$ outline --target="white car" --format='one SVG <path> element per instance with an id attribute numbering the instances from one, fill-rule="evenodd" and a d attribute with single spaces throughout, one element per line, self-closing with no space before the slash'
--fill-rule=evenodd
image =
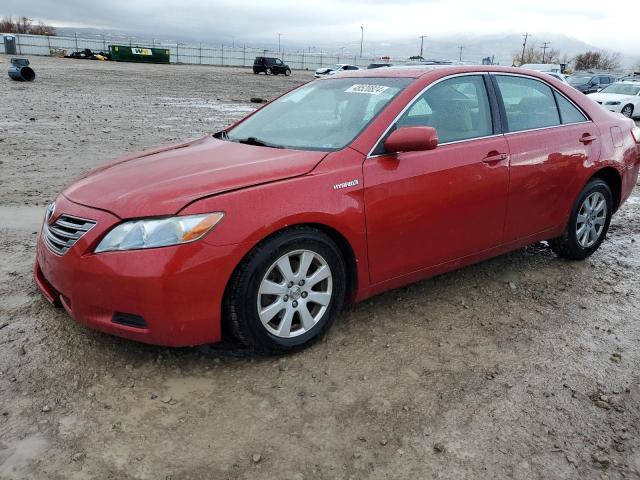
<path id="1" fill-rule="evenodd" d="M 355 70 L 360 70 L 360 67 L 354 65 L 346 64 L 336 64 L 334 65 L 320 68 L 315 71 L 315 77 L 317 78 L 328 75 L 333 75 L 344 71 Z"/>
<path id="2" fill-rule="evenodd" d="M 620 113 L 629 118 L 640 118 L 640 82 L 636 81 L 622 81 L 611 84 L 600 91 L 596 93 L 589 94 L 588 97 L 600 104 L 609 111 Z"/>

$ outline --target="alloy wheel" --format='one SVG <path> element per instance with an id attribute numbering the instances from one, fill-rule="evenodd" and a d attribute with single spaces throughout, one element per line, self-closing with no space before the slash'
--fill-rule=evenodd
<path id="1" fill-rule="evenodd" d="M 331 270 L 325 259 L 317 253 L 310 250 L 297 250 L 284 254 L 269 267 L 259 286 L 257 298 L 257 307 L 258 315 L 262 324 L 272 335 L 282 338 L 289 338 L 301 335 L 311 330 L 320 321 L 327 310 L 332 298 L 333 278 Z"/>
<path id="2" fill-rule="evenodd" d="M 626 117 L 630 118 L 632 114 L 633 110 L 633 106 L 631 105 L 627 105 L 622 109 L 621 113 Z"/>
<path id="3" fill-rule="evenodd" d="M 604 195 L 600 192 L 593 192 L 585 198 L 578 211 L 576 226 L 576 238 L 579 244 L 583 248 L 589 248 L 597 242 L 602 234 L 606 222 L 607 214 L 607 203 Z"/>

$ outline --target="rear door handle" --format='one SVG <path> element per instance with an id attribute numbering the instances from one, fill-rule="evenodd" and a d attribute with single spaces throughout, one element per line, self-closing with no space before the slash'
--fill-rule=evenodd
<path id="1" fill-rule="evenodd" d="M 493 151 L 495 152 L 491 152 L 484 158 L 483 158 L 482 162 L 491 165 L 493 165 L 505 160 L 508 158 L 508 154 L 504 153 L 500 153 Z"/>
<path id="2" fill-rule="evenodd" d="M 593 136 L 589 134 L 584 134 L 579 140 L 580 142 L 584 144 L 588 144 L 592 142 L 597 140 L 597 137 Z"/>

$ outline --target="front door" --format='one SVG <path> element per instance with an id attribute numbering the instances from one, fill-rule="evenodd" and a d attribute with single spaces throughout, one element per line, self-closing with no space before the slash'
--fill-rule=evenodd
<path id="1" fill-rule="evenodd" d="M 502 241 L 509 182 L 508 149 L 504 136 L 494 134 L 492 115 L 483 75 L 468 75 L 449 78 L 434 85 L 419 97 L 397 122 L 396 127 L 422 125 L 433 126 L 439 134 L 439 146 L 430 152 L 380 153 L 366 159 L 363 165 L 364 187 L 370 274 L 373 284 L 459 258 L 499 245 Z"/>

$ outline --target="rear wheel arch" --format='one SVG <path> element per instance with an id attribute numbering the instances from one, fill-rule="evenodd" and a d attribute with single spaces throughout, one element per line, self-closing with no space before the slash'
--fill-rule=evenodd
<path id="1" fill-rule="evenodd" d="M 587 183 L 593 179 L 598 178 L 606 182 L 612 192 L 613 200 L 613 211 L 615 212 L 618 208 L 620 204 L 622 185 L 622 179 L 620 174 L 614 167 L 604 167 L 596 172 L 587 182 Z"/>

